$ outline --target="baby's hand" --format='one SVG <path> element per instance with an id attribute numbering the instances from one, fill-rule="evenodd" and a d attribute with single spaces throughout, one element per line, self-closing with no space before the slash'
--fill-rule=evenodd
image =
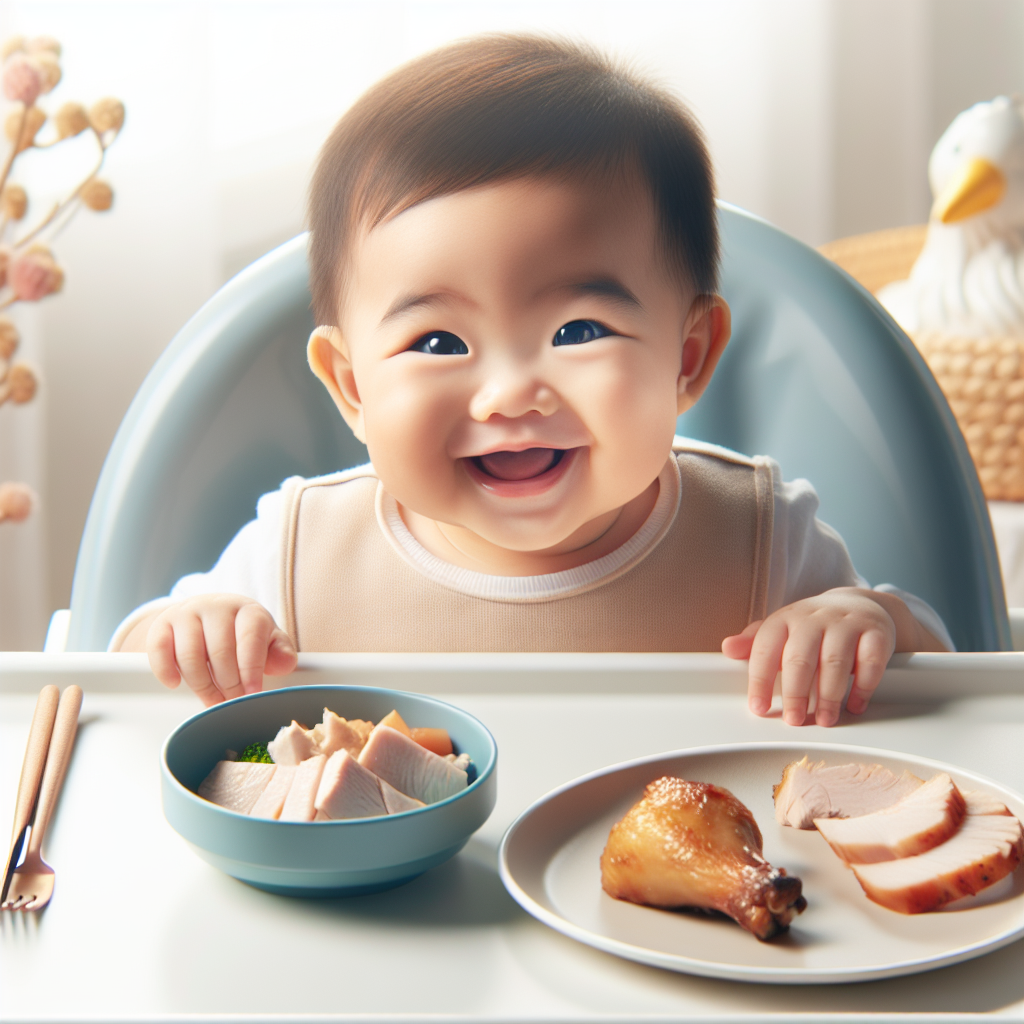
<path id="1" fill-rule="evenodd" d="M 296 667 L 297 655 L 291 641 L 264 607 L 251 599 L 231 594 L 195 596 L 164 610 L 153 619 L 146 635 L 146 647 L 151 668 L 159 681 L 169 688 L 176 688 L 183 679 L 207 706 L 262 689 L 263 675 L 286 675 Z"/>
<path id="2" fill-rule="evenodd" d="M 770 709 L 775 678 L 781 669 L 782 710 L 784 721 L 792 725 L 804 724 L 811 689 L 817 684 L 816 724 L 829 727 L 837 722 L 851 674 L 855 678 L 846 705 L 853 714 L 864 712 L 895 649 L 901 634 L 921 630 L 899 597 L 853 588 L 838 588 L 784 607 L 722 642 L 722 652 L 733 659 L 748 659 L 748 705 L 755 714 L 765 715 Z M 899 649 L 923 649 L 908 639 Z"/>

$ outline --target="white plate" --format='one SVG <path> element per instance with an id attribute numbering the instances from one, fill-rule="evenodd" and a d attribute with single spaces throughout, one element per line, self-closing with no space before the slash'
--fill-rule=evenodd
<path id="1" fill-rule="evenodd" d="M 686 973 L 762 983 L 843 983 L 911 974 L 963 961 L 1002 947 L 1024 935 L 1024 868 L 976 896 L 957 901 L 936 913 L 905 917 L 868 901 L 855 878 L 817 833 L 780 826 L 775 820 L 772 793 L 785 765 L 804 756 L 834 764 L 855 762 L 879 763 L 898 773 L 906 769 L 923 778 L 947 771 L 959 786 L 995 793 L 1018 818 L 1024 819 L 1024 798 L 990 780 L 929 759 L 858 746 L 786 742 L 693 748 L 612 766 L 558 788 L 525 811 L 507 831 L 500 849 L 500 873 L 513 899 L 537 919 L 577 941 L 631 960 Z M 666 774 L 722 785 L 749 807 L 764 835 L 764 853 L 771 864 L 801 878 L 808 907 L 785 935 L 766 944 L 732 922 L 640 906 L 610 898 L 601 889 L 599 859 L 612 825 L 641 797 L 645 785 Z"/>

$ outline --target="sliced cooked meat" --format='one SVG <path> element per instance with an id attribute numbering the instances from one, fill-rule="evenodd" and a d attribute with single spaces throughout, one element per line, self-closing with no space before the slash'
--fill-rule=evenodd
<path id="1" fill-rule="evenodd" d="M 914 790 L 894 805 L 867 815 L 847 818 L 816 818 L 814 824 L 838 856 L 849 863 L 866 864 L 919 855 L 946 841 L 959 829 L 966 813 L 966 801 L 948 774 L 943 773 L 936 776 Z"/>
<path id="2" fill-rule="evenodd" d="M 279 821 L 306 822 L 315 820 L 315 800 L 320 780 L 327 758 L 321 754 L 301 761 L 297 768 L 288 794 L 279 817 Z"/>
<path id="3" fill-rule="evenodd" d="M 464 790 L 468 784 L 467 773 L 441 757 L 427 750 L 405 735 L 387 726 L 378 725 L 371 734 L 359 757 L 360 763 L 400 792 L 428 804 L 437 802 Z"/>
<path id="4" fill-rule="evenodd" d="M 849 764 L 828 767 L 824 761 L 811 764 L 807 756 L 786 766 L 780 784 L 773 789 L 777 822 L 804 830 L 814 828 L 814 819 L 862 816 L 890 807 L 921 785 L 923 781 L 905 770 L 900 776 L 879 765 Z"/>
<path id="5" fill-rule="evenodd" d="M 967 813 L 971 815 L 1011 815 L 1009 809 L 997 797 L 985 792 L 969 790 L 961 790 L 966 802 Z"/>
<path id="6" fill-rule="evenodd" d="M 361 765 L 346 750 L 342 749 L 331 755 L 324 768 L 315 800 L 315 808 L 333 820 L 385 816 L 388 812 L 380 787 L 380 780 L 369 770 Z"/>
<path id="7" fill-rule="evenodd" d="M 947 841 L 918 856 L 871 864 L 852 864 L 852 869 L 868 897 L 876 903 L 903 914 L 914 914 L 933 911 L 958 898 L 976 893 L 999 881 L 1015 869 L 1024 853 L 1024 838 L 1020 822 L 1009 814 L 979 815 L 968 814 L 957 832 Z"/>
<path id="8" fill-rule="evenodd" d="M 801 881 L 770 865 L 762 855 L 762 836 L 751 813 L 730 791 L 705 783 L 664 776 L 647 786 L 643 798 L 612 828 L 601 860 L 602 886 L 611 897 L 666 908 L 692 907 L 719 911 L 729 916 L 762 941 L 788 929 L 791 920 L 806 907 Z"/>
<path id="9" fill-rule="evenodd" d="M 426 806 L 423 802 L 400 792 L 383 779 L 379 779 L 381 793 L 386 807 L 389 814 L 395 814 L 420 808 Z"/>
<path id="10" fill-rule="evenodd" d="M 250 816 L 267 818 L 276 820 L 280 815 L 290 789 L 297 767 L 290 765 L 276 765 L 274 774 L 271 780 L 249 812 Z"/>
<path id="11" fill-rule="evenodd" d="M 220 761 L 198 787 L 198 795 L 218 805 L 242 814 L 248 814 L 273 777 L 277 765 L 251 762 Z"/>

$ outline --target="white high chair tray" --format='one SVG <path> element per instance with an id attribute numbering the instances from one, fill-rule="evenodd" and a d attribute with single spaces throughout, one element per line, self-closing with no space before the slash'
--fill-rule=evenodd
<path id="1" fill-rule="evenodd" d="M 349 899 L 307 900 L 270 895 L 233 880 L 199 858 L 168 825 L 161 810 L 159 756 L 166 735 L 201 706 L 191 693 L 160 688 L 142 655 L 0 653 L 0 828 L 12 820 L 17 783 L 36 696 L 43 685 L 77 683 L 86 689 L 79 730 L 63 793 L 43 850 L 57 877 L 53 900 L 41 915 L 0 914 L 0 980 L 15 979 L 0 994 L 0 1024 L 204 1021 L 321 1024 L 433 1021 L 606 1024 L 868 1020 L 875 1024 L 974 1022 L 982 1012 L 1021 1020 L 1024 1013 L 1024 939 L 965 963 L 949 963 L 929 973 L 847 984 L 763 984 L 679 973 L 624 959 L 572 940 L 532 918 L 509 896 L 498 874 L 498 848 L 509 825 L 556 785 L 657 752 L 719 744 L 786 745 L 804 751 L 823 743 L 901 751 L 906 759 L 938 759 L 1024 794 L 1024 654 L 897 656 L 870 708 L 835 729 L 791 728 L 775 717 L 757 718 L 746 709 L 745 666 L 716 655 L 301 655 L 295 683 L 346 682 L 431 693 L 467 709 L 491 728 L 498 745 L 498 802 L 491 817 L 457 857 L 396 890 Z M 814 864 L 786 848 L 779 863 L 804 875 L 812 917 L 826 906 Z M 736 783 L 768 834 L 772 820 L 756 791 Z M 117 887 L 102 893 L 116 860 Z"/>
<path id="2" fill-rule="evenodd" d="M 1017 817 L 1024 818 L 1024 798 L 993 781 L 940 762 L 873 748 L 822 743 L 777 742 L 704 747 L 644 758 L 598 771 L 557 789 L 532 805 L 510 828 L 500 850 L 500 871 L 511 896 L 534 917 L 565 935 L 606 952 L 649 965 L 709 977 L 775 984 L 844 983 L 912 974 L 971 959 L 1011 943 L 1024 934 L 1024 866 L 982 893 L 959 900 L 936 913 L 904 916 L 869 901 L 854 877 L 817 832 L 778 825 L 775 819 L 771 785 L 779 783 L 785 765 L 804 756 L 834 764 L 858 762 L 881 764 L 897 773 L 907 770 L 925 779 L 947 771 L 960 787 L 996 794 Z M 646 784 L 666 774 L 715 784 L 731 791 L 751 810 L 762 832 L 767 861 L 802 879 L 808 906 L 786 935 L 763 943 L 731 921 L 640 906 L 609 897 L 601 888 L 599 860 L 611 827 L 641 797 Z"/>

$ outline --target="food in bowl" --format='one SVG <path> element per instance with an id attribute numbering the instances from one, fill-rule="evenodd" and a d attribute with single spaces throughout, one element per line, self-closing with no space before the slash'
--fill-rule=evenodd
<path id="1" fill-rule="evenodd" d="M 321 723 L 310 730 L 293 719 L 290 725 L 281 727 L 272 741 L 247 745 L 241 758 L 220 760 L 199 786 L 198 796 L 239 813 L 286 821 L 327 821 L 405 813 L 456 795 L 469 785 L 472 762 L 467 753 L 456 755 L 446 729 L 410 729 L 395 709 L 377 724 L 359 719 L 350 722 L 325 706 Z"/>
<path id="2" fill-rule="evenodd" d="M 162 760 L 162 793 L 166 819 L 200 857 L 241 881 L 273 892 L 304 896 L 346 896 L 375 891 L 404 883 L 455 855 L 489 816 L 496 799 L 497 748 L 486 726 L 468 712 L 432 697 L 382 687 L 343 685 L 306 685 L 269 690 L 228 701 L 197 713 L 177 728 L 165 742 Z M 318 722 L 325 707 L 341 709 L 351 718 L 380 723 L 394 709 L 407 722 L 447 732 L 457 751 L 471 757 L 477 776 L 455 795 L 408 812 L 344 820 L 289 821 L 265 817 L 230 810 L 197 796 L 199 786 L 228 749 L 239 751 L 278 732 L 283 722 Z M 275 774 L 288 767 L 297 774 L 303 765 L 275 765 Z M 272 779 L 259 799 L 274 798 Z"/>
<path id="3" fill-rule="evenodd" d="M 800 879 L 770 865 L 762 855 L 762 836 L 750 810 L 729 791 L 715 785 L 666 776 L 648 784 L 642 797 L 612 829 L 601 859 L 602 887 L 613 898 L 656 907 L 711 910 L 726 914 L 763 942 L 787 930 L 793 918 L 807 907 Z"/>

